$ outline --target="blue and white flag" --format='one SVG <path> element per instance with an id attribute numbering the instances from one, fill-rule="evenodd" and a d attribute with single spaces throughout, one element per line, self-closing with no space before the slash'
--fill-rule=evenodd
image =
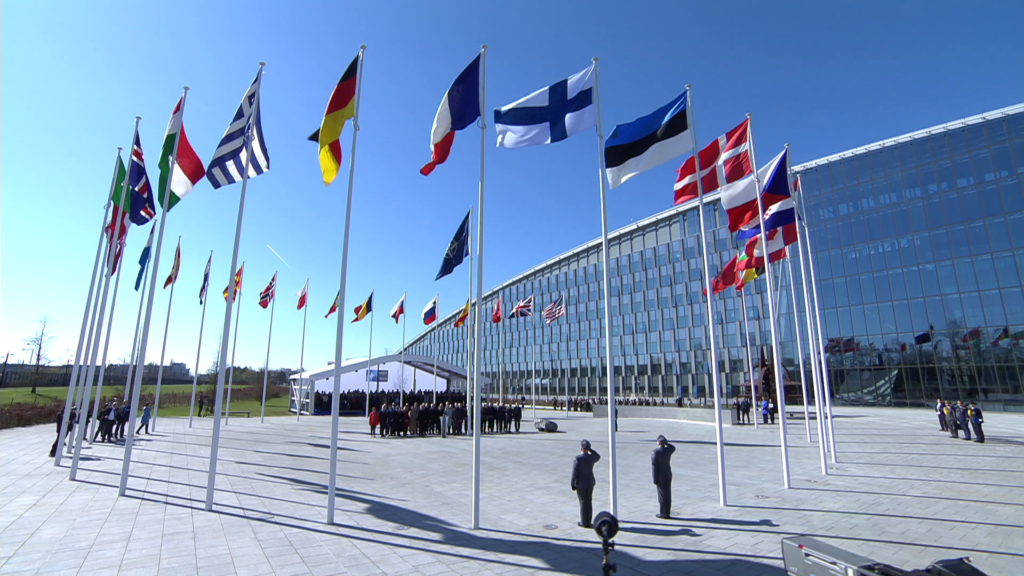
<path id="1" fill-rule="evenodd" d="M 589 128 L 596 126 L 596 113 L 594 102 L 595 64 L 585 70 L 508 105 L 495 109 L 494 118 L 498 136 L 497 147 L 516 148 L 558 142 Z"/>
<path id="2" fill-rule="evenodd" d="M 688 90 L 684 92 L 672 101 L 650 114 L 637 119 L 630 123 L 617 125 L 605 145 L 606 172 L 610 187 L 614 188 L 636 175 L 674 158 L 693 151 L 693 142 L 688 123 Z"/>
<path id="3" fill-rule="evenodd" d="M 269 170 L 269 157 L 266 150 L 261 124 L 260 111 L 256 101 L 260 86 L 262 71 L 262 66 L 256 77 L 246 92 L 229 126 L 225 132 L 206 171 L 206 176 L 215 189 L 227 185 L 241 181 L 246 162 L 245 145 L 246 136 L 251 133 L 251 155 L 248 174 L 251 179 Z"/>
<path id="4" fill-rule="evenodd" d="M 140 268 L 135 285 L 135 291 L 139 291 L 150 259 L 153 237 L 156 226 L 155 222 L 151 227 L 151 231 L 146 244 L 140 256 L 139 262 Z"/>

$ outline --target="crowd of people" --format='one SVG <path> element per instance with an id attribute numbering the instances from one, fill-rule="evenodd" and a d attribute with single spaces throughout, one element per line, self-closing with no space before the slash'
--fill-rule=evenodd
<path id="1" fill-rule="evenodd" d="M 963 431 L 963 439 L 968 441 L 972 440 L 972 428 L 974 432 L 974 442 L 985 443 L 985 437 L 982 425 L 984 421 L 982 411 L 973 400 L 966 405 L 959 400 L 954 404 L 948 400 L 937 399 L 935 408 L 940 424 L 940 431 L 948 432 L 951 438 L 959 438 L 959 432 Z"/>

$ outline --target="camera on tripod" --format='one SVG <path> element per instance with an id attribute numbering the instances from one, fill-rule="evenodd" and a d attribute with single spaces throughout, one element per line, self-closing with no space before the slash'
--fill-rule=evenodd
<path id="1" fill-rule="evenodd" d="M 609 563 L 609 556 L 610 552 L 614 551 L 615 546 L 612 540 L 616 535 L 619 528 L 619 524 L 615 516 L 606 511 L 602 511 L 595 516 L 592 524 L 597 535 L 601 538 L 603 554 L 602 571 L 603 576 L 608 576 L 617 571 L 617 566 L 613 563 Z"/>

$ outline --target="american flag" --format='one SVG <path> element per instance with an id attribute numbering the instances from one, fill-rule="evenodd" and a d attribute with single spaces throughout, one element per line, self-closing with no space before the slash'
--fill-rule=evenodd
<path id="1" fill-rule="evenodd" d="M 532 295 L 527 298 L 518 302 L 509 316 L 509 318 L 527 318 L 532 317 L 533 299 Z"/>
<path id="2" fill-rule="evenodd" d="M 559 295 L 558 299 L 547 306 L 543 311 L 543 315 L 547 323 L 550 324 L 559 318 L 565 315 L 565 309 L 563 303 L 563 299 L 561 295 Z"/>

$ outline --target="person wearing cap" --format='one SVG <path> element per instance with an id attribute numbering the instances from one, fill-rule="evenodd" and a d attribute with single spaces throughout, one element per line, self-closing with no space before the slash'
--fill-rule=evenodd
<path id="1" fill-rule="evenodd" d="M 975 442 L 982 443 L 986 442 L 982 427 L 983 421 L 983 414 L 981 409 L 977 405 L 975 401 L 969 402 L 968 417 L 975 434 Z"/>
<path id="2" fill-rule="evenodd" d="M 657 488 L 659 508 L 658 518 L 667 519 L 671 517 L 671 487 L 672 475 L 670 461 L 671 457 L 675 450 L 675 446 L 669 443 L 663 435 L 658 435 L 657 440 L 658 447 L 652 451 L 652 469 L 653 481 Z"/>
<path id="3" fill-rule="evenodd" d="M 585 528 L 591 528 L 592 509 L 592 497 L 596 481 L 593 470 L 594 466 L 601 458 L 599 454 L 591 448 L 590 442 L 584 438 L 581 442 L 581 453 L 576 455 L 573 464 L 571 479 L 571 489 L 577 493 L 580 507 L 580 521 L 578 525 Z"/>

